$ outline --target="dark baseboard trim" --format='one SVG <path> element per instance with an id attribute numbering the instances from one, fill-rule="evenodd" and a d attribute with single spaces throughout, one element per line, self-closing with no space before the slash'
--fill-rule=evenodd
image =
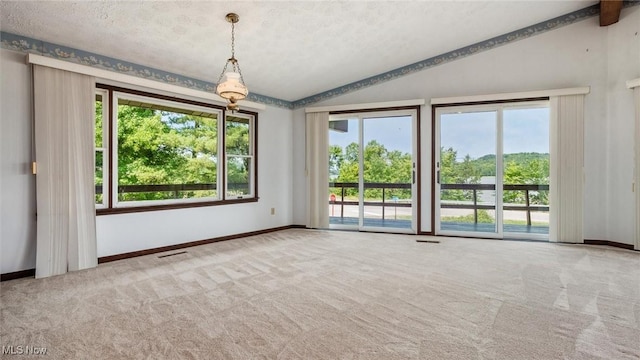
<path id="1" fill-rule="evenodd" d="M 31 277 L 35 277 L 35 267 L 34 269 L 30 269 L 13 272 L 10 273 L 0 274 L 0 282 L 1 282 L 18 279 L 20 278 Z"/>
<path id="2" fill-rule="evenodd" d="M 630 250 L 634 250 L 634 245 L 621 243 L 605 240 L 599 240 L 585 239 L 583 244 L 590 245 L 602 245 L 620 248 Z"/>
<path id="3" fill-rule="evenodd" d="M 305 229 L 306 225 L 290 225 L 279 227 L 266 229 L 208 239 L 173 245 L 149 249 L 126 253 L 102 257 L 98 259 L 98 264 L 146 255 L 162 252 L 171 251 L 196 246 L 235 239 L 289 229 Z M 35 276 L 35 269 L 28 269 L 9 273 L 0 274 L 0 282 Z M 590 245 L 603 245 L 630 250 L 634 250 L 633 244 L 626 244 L 605 240 L 599 240 L 585 239 L 583 244 Z M 433 235 L 427 232 L 421 232 L 417 235 Z"/>
<path id="4" fill-rule="evenodd" d="M 167 246 L 149 249 L 126 253 L 103 257 L 98 258 L 98 263 L 100 264 L 134 257 L 169 251 L 176 250 L 201 245 L 222 241 L 231 240 L 251 236 L 289 229 L 303 229 L 307 227 L 304 225 L 289 225 L 280 227 L 272 228 L 249 232 L 196 241 L 186 243 Z M 35 276 L 35 269 L 29 269 L 25 270 L 2 274 L 0 274 L 0 282 L 2 282 L 16 279 Z"/>
<path id="5" fill-rule="evenodd" d="M 630 250 L 634 250 L 634 245 L 621 243 L 605 240 L 598 240 L 584 239 L 583 243 L 550 242 L 547 240 L 523 239 L 514 239 L 506 238 L 502 239 L 490 238 L 484 238 L 473 236 L 463 236 L 455 235 L 457 236 L 441 235 L 433 235 L 431 236 L 442 237 L 469 238 L 474 239 L 492 240 L 496 240 L 505 241 L 503 240 L 512 241 L 537 242 L 547 242 L 553 244 L 557 244 L 564 245 L 562 244 L 578 245 L 582 244 L 587 245 L 599 245 L 608 246 Z M 431 235 L 429 234 L 418 234 L 421 235 Z"/>
<path id="6" fill-rule="evenodd" d="M 296 228 L 305 228 L 301 225 L 289 225 L 280 227 L 272 228 L 249 232 L 236 234 L 201 240 L 184 243 L 148 249 L 125 253 L 102 257 L 98 258 L 98 264 L 99 264 L 146 255 L 157 253 L 176 250 L 223 241 L 231 240 L 251 236 L 264 234 L 272 232 Z"/>

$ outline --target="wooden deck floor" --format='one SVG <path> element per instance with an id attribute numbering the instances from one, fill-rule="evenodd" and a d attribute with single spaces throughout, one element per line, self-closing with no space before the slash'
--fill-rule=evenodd
<path id="1" fill-rule="evenodd" d="M 367 227 L 387 228 L 406 229 L 411 229 L 411 221 L 409 220 L 380 219 L 377 218 L 364 218 L 364 226 Z M 342 218 L 338 217 L 330 217 L 330 225 L 341 225 L 352 226 L 356 227 L 359 225 L 358 218 L 350 217 L 346 217 Z"/>
<path id="2" fill-rule="evenodd" d="M 467 232 L 472 232 L 495 233 L 495 224 L 478 223 L 480 224 L 468 223 L 442 222 L 441 229 L 446 231 Z M 411 220 L 405 220 L 383 219 L 371 218 L 364 218 L 364 227 L 407 229 L 411 229 Z M 533 226 L 521 225 L 505 224 L 503 233 L 548 234 L 549 230 L 548 226 Z M 358 218 L 350 217 L 330 217 L 330 225 L 341 225 L 357 227 L 359 225 Z"/>
<path id="3" fill-rule="evenodd" d="M 481 223 L 477 224 L 471 223 L 464 223 L 445 222 L 441 223 L 441 230 L 452 231 L 479 232 L 493 233 L 496 232 L 495 224 L 489 224 Z M 521 225 L 505 224 L 503 227 L 503 233 L 519 233 L 542 234 L 548 234 L 549 230 L 548 226 L 533 226 Z"/>

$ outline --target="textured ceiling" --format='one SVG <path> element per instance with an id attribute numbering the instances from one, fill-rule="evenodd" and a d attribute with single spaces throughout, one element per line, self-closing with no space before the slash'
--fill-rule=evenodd
<path id="1" fill-rule="evenodd" d="M 0 30 L 99 54 L 215 83 L 230 52 L 230 24 L 223 19 L 227 12 L 236 12 L 241 16 L 236 28 L 236 54 L 250 91 L 286 100 L 296 100 L 433 56 L 577 10 L 596 3 L 590 0 L 552 1 L 345 1 L 91 1 L 77 2 L 65 1 L 0 1 Z"/>

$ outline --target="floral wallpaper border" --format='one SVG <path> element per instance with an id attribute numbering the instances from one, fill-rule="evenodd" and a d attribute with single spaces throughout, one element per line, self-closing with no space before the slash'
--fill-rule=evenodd
<path id="1" fill-rule="evenodd" d="M 64 46 L 5 32 L 0 32 L 0 48 L 27 53 L 32 53 L 70 62 L 134 76 L 180 86 L 187 88 L 211 92 L 215 92 L 216 84 L 145 66 Z M 292 109 L 292 102 L 254 93 L 249 93 L 247 100 L 288 109 Z"/>
<path id="2" fill-rule="evenodd" d="M 483 41 L 370 77 L 317 94 L 294 101 L 289 101 L 254 93 L 250 93 L 247 100 L 253 101 L 267 105 L 290 109 L 296 109 L 395 79 L 498 47 L 515 41 L 522 40 L 540 34 L 598 15 L 600 11 L 597 4 L 543 22 Z M 120 60 L 27 37 L 0 31 L 0 48 L 27 53 L 33 53 L 71 62 L 167 83 L 198 90 L 214 92 L 216 84 Z M 624 7 L 640 5 L 640 0 L 625 0 Z"/>
<path id="3" fill-rule="evenodd" d="M 300 108 L 332 98 L 389 81 L 414 73 L 447 63 L 517 41 L 521 40 L 580 21 L 600 14 L 599 5 L 594 5 L 555 18 L 505 34 L 467 46 L 408 65 L 380 74 L 301 99 L 293 102 L 293 108 Z"/>

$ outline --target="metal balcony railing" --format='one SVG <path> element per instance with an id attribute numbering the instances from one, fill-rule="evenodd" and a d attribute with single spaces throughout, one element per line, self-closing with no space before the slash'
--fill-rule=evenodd
<path id="1" fill-rule="evenodd" d="M 495 191 L 497 185 L 493 184 L 440 184 L 441 190 L 460 190 L 472 192 L 472 199 L 470 203 L 453 203 L 441 202 L 441 208 L 460 209 L 468 209 L 473 210 L 475 223 L 478 223 L 478 210 L 495 210 L 495 205 L 485 204 L 479 203 L 479 191 Z M 503 210 L 520 211 L 526 211 L 527 226 L 531 226 L 531 212 L 549 212 L 549 205 L 531 205 L 531 192 L 549 191 L 549 185 L 543 184 L 506 184 L 502 186 L 504 191 L 520 191 L 524 192 L 525 204 L 507 204 L 503 206 Z M 382 206 L 382 216 L 384 219 L 385 208 L 389 206 L 404 207 L 412 207 L 411 202 L 405 202 L 389 201 L 388 190 L 410 190 L 412 184 L 408 183 L 364 183 L 364 190 L 371 189 L 380 189 L 382 193 L 381 201 L 364 201 L 364 205 L 369 206 Z M 330 197 L 329 204 L 340 205 L 340 218 L 344 217 L 344 205 L 359 205 L 359 201 L 353 201 L 345 200 L 346 189 L 359 189 L 358 183 L 330 182 L 328 188 L 339 189 L 339 196 L 337 193 L 334 201 Z"/>
<path id="2" fill-rule="evenodd" d="M 474 222 L 478 224 L 478 210 L 495 210 L 495 204 L 478 204 L 478 191 L 495 191 L 497 185 L 493 184 L 440 184 L 441 190 L 461 190 L 472 191 L 472 204 L 458 203 L 454 204 L 450 203 L 441 203 L 441 208 L 466 209 L 472 209 L 474 212 Z M 530 196 L 532 191 L 549 191 L 549 185 L 543 184 L 506 184 L 502 186 L 504 191 L 523 191 L 525 195 L 525 205 L 513 204 L 503 205 L 503 210 L 522 211 L 526 212 L 527 225 L 531 227 L 531 212 L 535 211 L 542 212 L 549 212 L 549 205 L 531 205 L 531 198 Z"/>
<path id="3" fill-rule="evenodd" d="M 173 199 L 177 199 L 181 197 L 180 194 L 189 191 L 206 191 L 217 190 L 217 184 L 213 183 L 204 183 L 200 184 L 155 184 L 133 185 L 118 185 L 118 194 L 137 193 L 171 193 Z M 250 185 L 247 183 L 228 183 L 226 189 L 228 190 L 247 189 Z M 103 193 L 103 185 L 99 184 L 95 186 L 95 193 L 98 195 Z"/>

